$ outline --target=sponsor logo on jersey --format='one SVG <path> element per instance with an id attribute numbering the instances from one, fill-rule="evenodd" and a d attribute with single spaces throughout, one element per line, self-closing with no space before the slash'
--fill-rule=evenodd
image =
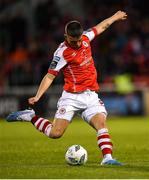
<path id="1" fill-rule="evenodd" d="M 72 53 L 72 57 L 76 56 L 76 54 L 78 53 L 74 52 Z"/>
<path id="2" fill-rule="evenodd" d="M 81 66 L 85 65 L 89 65 L 91 63 L 92 57 L 89 58 L 84 60 L 80 65 Z"/>

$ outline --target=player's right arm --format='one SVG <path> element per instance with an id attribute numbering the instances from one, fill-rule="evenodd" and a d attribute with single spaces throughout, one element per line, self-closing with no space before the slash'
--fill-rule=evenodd
<path id="1" fill-rule="evenodd" d="M 28 99 L 29 104 L 33 104 L 32 105 L 36 103 L 46 91 L 50 86 L 52 83 L 55 77 L 53 74 L 47 73 L 42 80 L 39 87 L 37 92 L 35 96 Z"/>
<path id="2" fill-rule="evenodd" d="M 54 79 L 58 74 L 58 73 L 67 63 L 68 62 L 64 59 L 63 55 L 63 51 L 67 48 L 66 47 L 61 45 L 55 52 L 53 58 L 53 59 L 48 70 L 48 72 L 44 77 L 41 82 L 39 87 L 35 96 L 28 99 L 29 104 L 33 105 L 37 102 L 50 86 L 52 83 Z"/>

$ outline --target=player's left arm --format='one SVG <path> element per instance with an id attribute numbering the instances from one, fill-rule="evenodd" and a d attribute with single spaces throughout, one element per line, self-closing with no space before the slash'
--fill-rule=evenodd
<path id="1" fill-rule="evenodd" d="M 108 18 L 104 20 L 95 26 L 94 27 L 96 30 L 98 36 L 100 34 L 107 29 L 110 25 L 117 21 L 121 20 L 125 20 L 127 17 L 127 16 L 126 12 L 122 11 L 117 11 L 115 14 Z"/>

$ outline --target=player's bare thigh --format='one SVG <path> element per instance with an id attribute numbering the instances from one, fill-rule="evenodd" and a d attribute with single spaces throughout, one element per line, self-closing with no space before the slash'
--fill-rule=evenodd
<path id="1" fill-rule="evenodd" d="M 97 132 L 99 129 L 106 128 L 106 115 L 103 113 L 98 113 L 92 117 L 89 123 L 94 129 L 96 129 Z"/>
<path id="2" fill-rule="evenodd" d="M 70 123 L 68 120 L 64 119 L 57 119 L 55 118 L 52 124 L 52 126 L 51 131 L 49 136 L 52 138 L 60 138 L 64 133 Z"/>

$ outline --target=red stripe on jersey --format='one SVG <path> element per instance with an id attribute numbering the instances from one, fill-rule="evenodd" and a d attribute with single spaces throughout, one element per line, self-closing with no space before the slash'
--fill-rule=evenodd
<path id="1" fill-rule="evenodd" d="M 58 72 L 54 70 L 48 69 L 48 73 L 53 75 L 56 76 L 58 75 Z"/>
<path id="2" fill-rule="evenodd" d="M 99 142 L 99 147 L 101 147 L 103 145 L 109 145 L 113 146 L 112 142 L 101 142 L 100 144 Z"/>
<path id="3" fill-rule="evenodd" d="M 94 27 L 92 29 L 96 37 L 98 34 L 97 29 Z"/>
<path id="4" fill-rule="evenodd" d="M 100 139 L 106 138 L 110 138 L 110 136 L 108 135 L 101 135 L 97 137 L 98 141 Z"/>

